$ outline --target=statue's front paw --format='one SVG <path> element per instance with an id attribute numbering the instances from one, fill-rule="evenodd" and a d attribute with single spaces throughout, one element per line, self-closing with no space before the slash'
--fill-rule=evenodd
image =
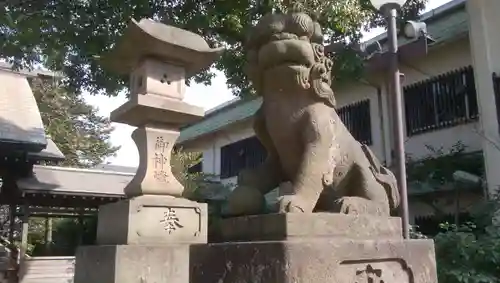
<path id="1" fill-rule="evenodd" d="M 228 199 L 228 214 L 233 216 L 240 215 L 251 215 L 263 213 L 265 205 L 265 199 L 263 194 L 258 190 L 252 187 L 246 186 L 239 186 L 233 190 Z"/>
<path id="2" fill-rule="evenodd" d="M 243 184 L 254 184 L 259 183 L 259 177 L 260 177 L 257 172 L 253 169 L 245 169 L 241 171 L 240 171 L 238 175 L 238 183 Z"/>
<path id="3" fill-rule="evenodd" d="M 339 213 L 348 214 L 363 214 L 359 212 L 364 209 L 362 209 L 361 198 L 344 197 L 335 201 L 339 211 Z"/>
<path id="4" fill-rule="evenodd" d="M 298 195 L 286 195 L 280 197 L 278 202 L 279 206 L 278 212 L 281 213 L 302 213 L 306 212 L 306 211 L 303 204 L 301 204 L 301 200 L 296 196 Z"/>
<path id="5" fill-rule="evenodd" d="M 388 215 L 388 208 L 386 205 L 360 197 L 344 197 L 336 200 L 336 204 L 339 213 L 348 214 L 354 215 L 367 214 L 375 216 L 381 216 Z"/>

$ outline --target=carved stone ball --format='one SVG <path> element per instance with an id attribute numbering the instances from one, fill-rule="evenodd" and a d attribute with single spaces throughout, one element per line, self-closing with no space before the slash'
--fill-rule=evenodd
<path id="1" fill-rule="evenodd" d="M 230 195 L 228 199 L 228 211 L 230 215 L 244 215 L 259 214 L 263 212 L 265 205 L 265 199 L 263 194 L 258 190 L 252 187 L 242 186 L 238 186 Z"/>

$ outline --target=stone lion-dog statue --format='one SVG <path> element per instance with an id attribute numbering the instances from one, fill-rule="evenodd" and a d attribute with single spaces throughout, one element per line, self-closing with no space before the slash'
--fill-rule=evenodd
<path id="1" fill-rule="evenodd" d="M 280 194 L 277 211 L 281 213 L 298 212 L 304 213 L 317 212 L 329 212 L 351 214 L 368 214 L 386 216 L 399 205 L 399 196 L 396 179 L 392 173 L 382 165 L 369 148 L 355 140 L 343 123 L 335 110 L 336 104 L 334 93 L 330 87 L 333 62 L 325 55 L 321 28 L 318 22 L 306 13 L 299 10 L 292 10 L 285 14 L 270 14 L 263 17 L 250 33 L 246 46 L 247 52 L 247 61 L 246 72 L 257 92 L 263 99 L 262 105 L 254 117 L 254 128 L 256 135 L 267 151 L 267 158 L 261 166 L 252 170 L 243 170 L 238 177 L 238 184 L 228 199 L 229 214 L 234 215 L 260 214 L 264 212 L 264 195 L 280 186 Z"/>

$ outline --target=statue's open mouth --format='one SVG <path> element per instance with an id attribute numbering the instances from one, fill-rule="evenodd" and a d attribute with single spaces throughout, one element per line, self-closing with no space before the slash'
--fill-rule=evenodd
<path id="1" fill-rule="evenodd" d="M 271 36 L 267 43 L 263 44 L 258 51 L 258 56 L 259 68 L 262 70 L 268 70 L 272 68 L 285 65 L 290 66 L 304 66 L 309 67 L 314 64 L 314 53 L 310 42 L 306 39 L 299 39 L 296 35 L 287 33 L 279 33 Z"/>

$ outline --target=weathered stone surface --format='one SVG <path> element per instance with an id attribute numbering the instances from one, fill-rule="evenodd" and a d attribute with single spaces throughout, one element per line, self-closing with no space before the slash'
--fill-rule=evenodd
<path id="1" fill-rule="evenodd" d="M 130 76 L 130 96 L 133 97 L 140 95 L 152 94 L 173 99 L 183 100 L 186 86 L 185 83 L 185 71 L 183 67 L 178 66 L 151 59 L 146 59 L 141 61 L 138 67 L 134 69 Z"/>
<path id="2" fill-rule="evenodd" d="M 133 197 L 143 195 L 165 195 L 179 197 L 183 195 L 184 189 L 183 185 L 179 183 L 171 171 L 171 153 L 176 140 L 179 135 L 179 131 L 152 127 L 150 126 L 145 126 L 137 128 L 132 134 L 132 137 L 137 146 L 139 153 L 139 166 L 134 177 L 124 189 L 126 196 Z"/>
<path id="3" fill-rule="evenodd" d="M 399 195 L 395 176 L 380 162 L 367 146 L 360 144 L 346 128 L 335 109 L 336 103 L 335 94 L 330 86 L 332 75 L 333 63 L 325 54 L 322 31 L 318 21 L 296 7 L 286 13 L 268 14 L 261 18 L 253 30 L 249 32 L 246 44 L 247 56 L 247 75 L 263 100 L 262 106 L 256 113 L 254 119 L 254 127 L 256 135 L 267 150 L 267 159 L 260 167 L 241 172 L 238 178 L 238 185 L 229 199 L 230 214 L 255 214 L 261 207 L 260 198 L 256 197 L 252 200 L 246 200 L 245 195 L 253 194 L 256 189 L 263 195 L 280 186 L 289 186 L 288 193 L 280 195 L 277 212 L 313 212 L 320 211 L 387 216 L 399 205 Z M 245 203 L 245 211 L 242 212 L 240 203 Z"/>
<path id="4" fill-rule="evenodd" d="M 172 283 L 186 283 L 190 282 L 189 275 L 189 245 L 175 245 L 162 247 L 126 245 L 127 246 L 98 246 L 80 247 L 77 252 L 76 257 L 75 276 L 74 283 L 161 283 L 165 282 Z"/>
<path id="5" fill-rule="evenodd" d="M 436 266 L 434 255 L 434 246 L 432 240 L 411 240 L 407 241 L 399 240 L 362 240 L 314 239 L 315 240 L 260 242 L 226 243 L 203 245 L 192 245 L 191 250 L 191 267 L 192 271 L 190 283 L 254 283 L 258 282 L 287 283 L 305 282 L 328 283 L 437 283 Z"/>
<path id="6" fill-rule="evenodd" d="M 167 125 L 171 128 L 178 128 L 183 125 L 196 121 L 204 115 L 204 110 L 199 107 L 191 105 L 179 100 L 155 95 L 139 95 L 136 97 L 131 99 L 110 113 L 110 118 L 113 122 L 124 123 L 133 126 L 139 127 L 148 124 L 162 124 Z"/>
<path id="7" fill-rule="evenodd" d="M 288 213 L 284 214 L 273 214 L 237 217 L 222 220 L 219 225 L 220 229 L 219 233 L 215 238 L 219 241 L 260 241 L 313 238 L 348 239 L 359 240 L 363 239 L 394 240 L 402 239 L 401 219 L 397 217 L 380 217 L 364 215 L 350 215 L 327 213 Z"/>
<path id="8" fill-rule="evenodd" d="M 224 48 L 211 48 L 203 38 L 199 35 L 186 30 L 156 22 L 150 19 L 142 19 L 138 22 L 133 19 L 124 32 L 123 36 L 109 54 L 103 58 L 103 65 L 110 70 L 120 74 L 125 74 L 129 73 L 138 66 L 140 61 L 148 57 L 164 62 L 171 62 L 184 67 L 185 71 L 186 77 L 190 77 L 203 69 L 208 67 L 221 56 Z"/>
<path id="9" fill-rule="evenodd" d="M 185 243 L 207 243 L 207 205 L 180 198 L 176 198 L 168 196 L 141 196 L 102 206 L 99 210 L 97 236 L 97 244 L 102 245 L 123 245 L 127 244 L 136 245 L 165 245 Z"/>

